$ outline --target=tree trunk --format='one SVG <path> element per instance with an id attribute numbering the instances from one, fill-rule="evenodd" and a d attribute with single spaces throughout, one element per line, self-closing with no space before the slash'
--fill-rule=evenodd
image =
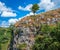
<path id="1" fill-rule="evenodd" d="M 35 14 L 34 12 L 34 16 L 35 18 Z"/>

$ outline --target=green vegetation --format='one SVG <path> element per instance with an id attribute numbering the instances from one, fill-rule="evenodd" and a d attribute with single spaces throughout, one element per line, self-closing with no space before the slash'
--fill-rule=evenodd
<path id="1" fill-rule="evenodd" d="M 18 45 L 19 50 L 23 50 L 26 49 L 27 45 L 26 43 L 23 43 Z"/>
<path id="2" fill-rule="evenodd" d="M 60 23 L 58 23 L 52 27 L 51 25 L 43 24 L 39 32 L 38 31 L 35 38 L 35 42 L 33 46 L 32 45 L 32 50 L 60 50 Z M 19 28 L 18 30 L 15 26 L 12 25 L 8 28 L 0 28 L 0 50 L 7 50 L 10 45 L 10 50 L 13 50 L 13 41 L 14 35 L 18 33 L 18 35 L 20 31 L 21 33 L 21 29 L 19 32 Z M 16 47 L 20 50 L 22 50 L 26 49 L 27 45 L 28 44 L 22 43 L 24 44 L 20 44 Z M 39 29 L 39 28 L 38 27 L 38 29 Z M 15 31 L 14 32 L 14 30 L 15 30 Z"/>
<path id="3" fill-rule="evenodd" d="M 9 28 L 0 28 L 0 50 L 7 50 L 10 40 L 11 34 L 10 36 Z"/>
<path id="4" fill-rule="evenodd" d="M 44 35 L 39 34 L 36 36 L 35 43 L 32 48 L 32 50 L 60 50 L 60 23 L 57 23 L 59 24 L 55 24 L 57 25 L 53 27 L 52 26 L 46 25 L 47 26 L 44 25 L 41 30 L 43 34 Z"/>
<path id="5" fill-rule="evenodd" d="M 0 28 L 0 50 L 7 50 L 8 49 L 13 50 L 14 37 L 14 34 L 15 36 L 18 32 L 19 34 L 19 29 L 18 29 L 13 25 L 11 25 L 7 28 Z"/>
<path id="6" fill-rule="evenodd" d="M 34 14 L 35 16 L 36 11 L 40 9 L 39 8 L 38 4 L 33 4 L 32 8 L 31 9 L 31 10 Z"/>

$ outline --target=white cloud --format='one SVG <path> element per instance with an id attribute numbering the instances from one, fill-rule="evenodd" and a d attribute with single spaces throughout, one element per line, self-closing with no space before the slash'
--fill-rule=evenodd
<path id="1" fill-rule="evenodd" d="M 5 4 L 6 3 L 0 2 L 0 11 L 12 11 L 11 8 L 7 8 Z"/>
<path id="2" fill-rule="evenodd" d="M 9 19 L 8 23 L 9 21 L 9 24 L 14 24 L 19 20 L 17 19 Z"/>
<path id="3" fill-rule="evenodd" d="M 37 4 L 40 6 L 40 9 L 45 9 L 43 10 L 48 11 L 54 9 L 55 5 L 54 2 L 53 2 L 50 0 L 41 0 L 41 2 Z"/>
<path id="4" fill-rule="evenodd" d="M 51 0 L 56 4 L 60 4 L 60 0 L 56 1 L 58 0 Z"/>
<path id="5" fill-rule="evenodd" d="M 55 4 L 55 8 L 60 8 L 60 0 L 52 0 Z"/>
<path id="6" fill-rule="evenodd" d="M 22 17 L 18 19 L 19 20 L 23 19 L 22 18 Z"/>
<path id="7" fill-rule="evenodd" d="M 25 7 L 19 6 L 18 9 L 26 11 L 32 11 L 30 9 L 32 6 L 32 4 L 29 4 Z"/>
<path id="8" fill-rule="evenodd" d="M 0 12 L 1 16 L 6 17 L 14 17 L 18 14 L 12 12 L 14 11 L 13 10 L 5 5 L 5 3 L 0 2 Z"/>
<path id="9" fill-rule="evenodd" d="M 29 16 L 34 14 L 31 12 L 28 14 L 24 16 Z"/>
<path id="10" fill-rule="evenodd" d="M 11 16 L 9 17 L 13 16 L 13 17 L 17 16 L 16 13 L 14 13 L 5 11 L 0 15 L 6 17 Z"/>
<path id="11" fill-rule="evenodd" d="M 28 16 L 33 15 L 35 15 L 31 12 L 28 14 L 27 14 L 21 18 L 21 19 Z"/>
<path id="12" fill-rule="evenodd" d="M 20 20 L 15 18 L 16 19 L 14 19 L 12 18 L 7 21 L 1 21 L 0 26 L 1 27 L 9 27 L 12 23 L 13 25 L 18 21 Z"/>

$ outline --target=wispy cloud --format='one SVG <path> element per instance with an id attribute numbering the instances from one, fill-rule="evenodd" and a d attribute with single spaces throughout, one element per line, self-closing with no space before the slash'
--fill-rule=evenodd
<path id="1" fill-rule="evenodd" d="M 13 17 L 17 16 L 16 13 L 5 11 L 1 14 L 1 16 L 6 17 Z"/>
<path id="2" fill-rule="evenodd" d="M 19 20 L 17 19 L 10 19 L 8 20 L 9 24 L 14 24 Z"/>
<path id="3" fill-rule="evenodd" d="M 7 21 L 1 21 L 0 26 L 1 27 L 8 27 L 12 24 L 15 24 L 19 19 L 14 18 L 16 19 L 14 19 L 12 18 Z"/>
<path id="4" fill-rule="evenodd" d="M 5 3 L 0 2 L 0 13 L 2 17 L 14 17 L 18 15 L 16 13 L 15 14 L 13 10 L 5 5 Z"/>
<path id="5" fill-rule="evenodd" d="M 40 6 L 40 9 L 45 9 L 43 10 L 48 11 L 54 9 L 55 5 L 54 2 L 53 2 L 50 0 L 40 0 L 42 1 L 37 4 Z"/>
<path id="6" fill-rule="evenodd" d="M 52 0 L 55 4 L 55 8 L 60 8 L 60 0 Z"/>
<path id="7" fill-rule="evenodd" d="M 19 10 L 28 11 L 32 11 L 30 9 L 32 6 L 32 4 L 29 4 L 25 7 L 19 6 L 18 8 Z"/>

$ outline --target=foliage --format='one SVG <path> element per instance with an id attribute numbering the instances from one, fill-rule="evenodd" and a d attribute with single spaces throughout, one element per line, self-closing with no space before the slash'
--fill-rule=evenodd
<path id="1" fill-rule="evenodd" d="M 37 36 L 35 40 L 35 44 L 33 45 L 32 50 L 36 50 L 34 49 L 39 50 L 60 50 L 60 23 L 59 23 L 54 27 L 52 27 L 48 25 L 49 26 L 45 26 L 41 28 L 43 29 L 41 30 L 44 34 L 43 35 L 39 35 L 39 37 Z M 48 34 L 50 35 L 47 35 Z M 42 38 L 43 37 L 45 38 Z"/>
<path id="2" fill-rule="evenodd" d="M 49 47 L 48 45 L 48 50 L 60 50 L 60 43 L 58 42 L 53 42 Z"/>
<path id="3" fill-rule="evenodd" d="M 27 44 L 25 43 L 21 43 L 23 44 L 19 44 L 18 49 L 21 50 L 25 49 L 27 46 Z"/>
<path id="4" fill-rule="evenodd" d="M 31 11 L 35 14 L 36 11 L 40 9 L 39 8 L 38 4 L 33 4 L 32 9 L 31 7 Z"/>
<path id="5" fill-rule="evenodd" d="M 8 28 L 0 28 L 0 50 L 6 50 L 7 47 L 5 47 L 6 46 L 7 46 L 10 39 L 10 32 L 8 32 L 9 31 Z M 5 47 L 5 49 L 3 49 Z M 4 45 L 6 45 L 4 46 Z"/>
<path id="6" fill-rule="evenodd" d="M 43 25 L 42 26 L 41 31 L 46 34 L 49 34 L 51 29 L 49 28 L 51 27 L 45 24 Z"/>

